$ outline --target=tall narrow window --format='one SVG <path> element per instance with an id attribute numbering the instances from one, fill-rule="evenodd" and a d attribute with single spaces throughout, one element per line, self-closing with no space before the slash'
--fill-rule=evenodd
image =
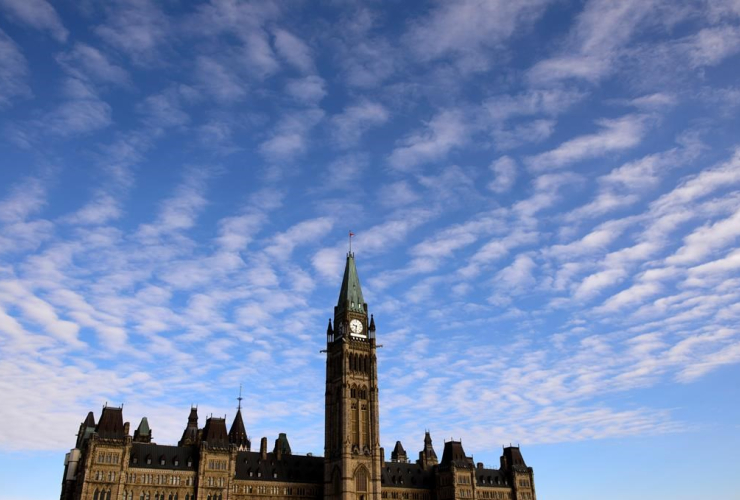
<path id="1" fill-rule="evenodd" d="M 356 472 L 355 476 L 356 482 L 356 491 L 362 492 L 367 491 L 367 470 L 363 467 L 359 467 Z"/>
<path id="2" fill-rule="evenodd" d="M 369 433 L 368 418 L 367 403 L 364 401 L 360 401 L 360 418 L 361 438 L 361 442 L 363 446 L 370 446 L 369 441 Z"/>
<path id="3" fill-rule="evenodd" d="M 359 445 L 359 433 L 358 410 L 358 405 L 357 401 L 352 400 L 350 411 L 351 415 L 352 443 L 354 445 Z"/>

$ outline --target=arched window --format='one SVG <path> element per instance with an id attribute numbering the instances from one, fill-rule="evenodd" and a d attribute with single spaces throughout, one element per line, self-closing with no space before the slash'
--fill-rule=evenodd
<path id="1" fill-rule="evenodd" d="M 145 496 L 143 491 L 140 495 L 140 500 L 145 500 Z"/>
<path id="2" fill-rule="evenodd" d="M 109 489 L 108 488 L 106 496 L 106 500 L 111 500 L 111 490 Z"/>
<path id="3" fill-rule="evenodd" d="M 98 489 L 95 489 L 93 497 L 93 500 L 99 500 L 99 493 Z"/>
<path id="4" fill-rule="evenodd" d="M 355 476 L 356 486 L 355 484 L 356 491 L 363 492 L 367 491 L 367 470 L 361 465 L 356 471 Z"/>

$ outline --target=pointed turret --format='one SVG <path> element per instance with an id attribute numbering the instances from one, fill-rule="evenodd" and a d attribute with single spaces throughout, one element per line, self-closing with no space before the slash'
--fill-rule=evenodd
<path id="1" fill-rule="evenodd" d="M 366 313 L 366 305 L 364 301 L 355 262 L 353 253 L 348 253 L 346 263 L 344 274 L 337 305 L 337 311 L 348 311 Z"/>
<path id="2" fill-rule="evenodd" d="M 197 407 L 191 407 L 190 414 L 189 413 L 188 422 L 186 428 L 183 433 L 182 437 L 177 446 L 183 446 L 195 444 L 198 442 L 198 437 L 199 433 L 198 426 L 198 420 Z"/>
<path id="3" fill-rule="evenodd" d="M 333 331 L 331 319 L 330 318 L 328 322 L 327 332 L 326 332 L 328 337 L 329 336 L 333 335 L 334 332 Z"/>
<path id="4" fill-rule="evenodd" d="M 391 460 L 395 462 L 408 462 L 407 454 L 400 441 L 397 441 L 395 445 L 394 449 L 391 454 Z"/>
<path id="5" fill-rule="evenodd" d="M 94 415 L 92 411 L 89 411 L 87 416 L 84 422 L 83 421 L 83 426 L 87 428 L 90 427 L 94 428 L 96 425 Z"/>
<path id="6" fill-rule="evenodd" d="M 96 428 L 96 424 L 93 412 L 91 411 L 87 414 L 86 418 L 80 425 L 77 437 L 76 448 L 82 448 L 82 443 L 88 439 L 90 435 L 94 433 Z"/>
<path id="7" fill-rule="evenodd" d="M 229 441 L 231 444 L 236 446 L 239 451 L 249 451 L 251 447 L 251 443 L 247 435 L 240 408 L 237 411 L 237 412 L 229 432 Z"/>
<path id="8" fill-rule="evenodd" d="M 143 417 L 137 429 L 135 430 L 133 440 L 135 442 L 147 443 L 151 443 L 152 435 L 151 430 L 149 426 L 147 417 Z"/>
<path id="9" fill-rule="evenodd" d="M 423 450 L 419 454 L 419 462 L 422 466 L 422 468 L 426 469 L 438 463 L 438 459 L 433 447 L 432 442 L 431 436 L 429 431 L 425 431 L 424 444 Z"/>
<path id="10" fill-rule="evenodd" d="M 287 437 L 287 433 L 279 433 L 279 437 L 275 440 L 275 447 L 273 452 L 279 460 L 285 455 L 291 455 L 291 449 Z"/>

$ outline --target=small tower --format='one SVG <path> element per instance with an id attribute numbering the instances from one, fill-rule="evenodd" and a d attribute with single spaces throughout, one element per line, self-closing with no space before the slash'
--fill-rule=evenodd
<path id="1" fill-rule="evenodd" d="M 402 445 L 401 441 L 396 441 L 395 447 L 391 454 L 391 460 L 394 462 L 401 462 L 405 463 L 408 462 L 408 457 L 406 452 Z"/>
<path id="2" fill-rule="evenodd" d="M 133 440 L 135 442 L 147 443 L 151 443 L 152 438 L 152 434 L 149 426 L 147 417 L 143 417 L 137 429 L 135 430 Z"/>
<path id="3" fill-rule="evenodd" d="M 197 444 L 199 435 L 198 424 L 197 406 L 191 406 L 188 422 L 181 439 L 178 444 L 178 446 L 184 446 Z"/>
<path id="4" fill-rule="evenodd" d="M 423 469 L 428 469 L 437 464 L 438 460 L 432 444 L 432 440 L 429 431 L 425 431 L 424 444 L 424 448 L 419 454 L 419 462 Z"/>
<path id="5" fill-rule="evenodd" d="M 238 399 L 238 405 L 237 412 L 229 432 L 229 442 L 236 447 L 238 451 L 250 451 L 251 443 L 248 438 L 241 414 L 241 403 L 242 399 L 241 392 L 241 385 Z"/>

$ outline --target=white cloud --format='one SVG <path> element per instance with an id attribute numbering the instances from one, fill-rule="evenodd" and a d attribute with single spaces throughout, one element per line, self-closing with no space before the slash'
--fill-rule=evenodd
<path id="1" fill-rule="evenodd" d="M 64 83 L 63 90 L 68 99 L 48 113 L 43 121 L 36 125 L 52 133 L 63 137 L 87 134 L 108 127 L 112 121 L 112 111 L 110 105 L 101 99 L 91 87 L 82 81 L 74 78 L 68 78 Z"/>
<path id="2" fill-rule="evenodd" d="M 286 93 L 301 102 L 308 104 L 316 104 L 327 95 L 325 82 L 321 77 L 314 75 L 310 75 L 303 78 L 289 80 L 286 84 L 285 89 Z"/>
<path id="3" fill-rule="evenodd" d="M 0 108 L 11 104 L 16 97 L 27 97 L 31 95 L 31 91 L 27 84 L 26 80 L 28 73 L 27 62 L 20 49 L 15 43 L 4 31 L 0 30 Z"/>
<path id="4" fill-rule="evenodd" d="M 62 23 L 54 7 L 45 0 L 0 0 L 0 6 L 8 14 L 10 18 L 19 22 L 40 30 L 47 31 L 59 42 L 66 42 L 68 35 L 68 31 Z"/>
<path id="5" fill-rule="evenodd" d="M 324 176 L 326 185 L 335 188 L 345 188 L 352 185 L 356 185 L 361 178 L 362 173 L 369 165 L 369 159 L 367 155 L 361 154 L 347 154 L 333 161 L 328 165 Z"/>
<path id="6" fill-rule="evenodd" d="M 269 160 L 275 162 L 283 162 L 290 161 L 306 151 L 309 145 L 309 135 L 311 131 L 323 118 L 324 112 L 317 108 L 311 108 L 303 111 L 298 111 L 283 115 L 270 134 L 270 138 L 261 143 L 259 147 L 261 153 Z"/>
<path id="7" fill-rule="evenodd" d="M 383 124 L 389 119 L 389 113 L 387 109 L 379 103 L 363 100 L 344 109 L 341 113 L 334 116 L 331 119 L 334 130 L 333 135 L 341 147 L 350 147 L 355 145 L 360 139 L 361 135 L 374 126 L 378 126 Z"/>
<path id="8" fill-rule="evenodd" d="M 666 259 L 666 263 L 670 265 L 679 264 L 690 264 L 695 263 L 708 256 L 713 252 L 734 243 L 740 235 L 740 208 L 733 215 L 726 219 L 718 221 L 713 224 L 703 226 L 695 230 L 684 238 L 684 245 L 676 251 L 674 255 L 670 256 Z"/>
<path id="9" fill-rule="evenodd" d="M 516 94 L 509 94 L 499 95 L 488 99 L 484 102 L 484 106 L 493 121 L 498 124 L 502 123 L 512 118 L 536 115 L 556 116 L 569 108 L 586 97 L 586 93 L 573 89 L 536 89 Z"/>
<path id="10" fill-rule="evenodd" d="M 538 171 L 562 167 L 571 163 L 597 157 L 613 151 L 618 151 L 631 148 L 640 143 L 646 131 L 647 125 L 647 117 L 643 115 L 627 115 L 617 119 L 604 119 L 597 122 L 602 130 L 594 134 L 580 136 L 563 143 L 555 149 L 527 158 L 526 162 L 531 169 Z"/>
<path id="11" fill-rule="evenodd" d="M 516 180 L 517 174 L 517 167 L 515 161 L 506 155 L 492 162 L 489 168 L 494 174 L 494 180 L 489 183 L 488 188 L 493 191 L 500 194 L 507 192 L 512 188 Z"/>
<path id="12" fill-rule="evenodd" d="M 531 286 L 536 282 L 532 272 L 536 269 L 536 264 L 530 256 L 525 254 L 519 254 L 515 259 L 513 263 L 496 273 L 494 280 L 498 287 L 504 289 L 508 293 L 514 293 L 526 287 Z"/>
<path id="13" fill-rule="evenodd" d="M 555 127 L 555 120 L 540 119 L 518 124 L 511 128 L 497 128 L 492 131 L 494 141 L 498 150 L 506 150 L 516 148 L 528 143 L 533 143 L 542 142 L 553 134 Z"/>
<path id="14" fill-rule="evenodd" d="M 406 37 L 407 44 L 417 57 L 427 62 L 439 58 L 449 56 L 456 62 L 457 66 L 464 70 L 480 70 L 489 67 L 492 52 L 501 48 L 503 41 L 524 30 L 542 15 L 549 2 L 545 0 L 525 0 L 517 2 L 496 1 L 478 2 L 474 1 L 444 2 L 435 6 L 427 16 L 413 23 Z"/>
<path id="15" fill-rule="evenodd" d="M 315 72 L 315 68 L 311 50 L 300 38 L 289 32 L 283 29 L 274 29 L 275 46 L 279 54 L 290 64 L 300 71 L 307 73 Z"/>
<path id="16" fill-rule="evenodd" d="M 691 66 L 695 68 L 705 66 L 715 66 L 728 57 L 740 52 L 740 28 L 733 26 L 722 26 L 720 27 L 704 28 L 697 33 L 678 43 L 679 51 L 685 53 Z"/>
<path id="17" fill-rule="evenodd" d="M 47 185 L 40 177 L 28 177 L 10 188 L 10 192 L 4 198 L 0 200 L 0 222 L 10 223 L 24 221 L 31 215 L 39 211 L 46 203 Z"/>
<path id="18" fill-rule="evenodd" d="M 615 3 L 608 0 L 590 0 L 580 14 L 566 41 L 565 48 L 558 54 L 535 64 L 528 73 L 530 81 L 542 84 L 573 78 L 596 82 L 615 71 L 617 66 L 616 62 L 622 51 L 644 24 L 659 22 L 664 19 L 659 15 L 655 15 L 660 11 L 662 1 L 658 0 L 627 0 Z"/>
<path id="19" fill-rule="evenodd" d="M 196 218 L 207 203 L 204 194 L 207 182 L 213 174 L 213 170 L 205 167 L 190 168 L 185 171 L 184 179 L 176 189 L 174 195 L 162 202 L 155 221 L 150 224 L 143 224 L 139 227 L 138 235 L 146 241 L 151 241 L 163 235 L 189 229 L 195 224 Z"/>
<path id="20" fill-rule="evenodd" d="M 79 79 L 89 79 L 98 83 L 110 83 L 122 86 L 129 86 L 131 83 L 130 77 L 127 71 L 121 67 L 110 62 L 107 56 L 96 48 L 86 44 L 77 42 L 71 50 L 58 54 L 56 59 L 65 69 L 69 74 Z"/>
<path id="21" fill-rule="evenodd" d="M 439 113 L 426 123 L 424 130 L 410 135 L 403 139 L 392 152 L 388 159 L 391 166 L 400 171 L 408 171 L 423 163 L 436 161 L 442 159 L 453 149 L 466 143 L 468 138 L 467 129 L 462 112 L 458 110 L 446 110 Z"/>
<path id="22" fill-rule="evenodd" d="M 266 248 L 265 252 L 275 258 L 284 260 L 290 258 L 294 248 L 298 246 L 310 243 L 314 243 L 325 237 L 328 232 L 332 229 L 334 222 L 333 218 L 323 217 L 307 220 L 305 220 L 293 226 L 284 232 L 278 234 L 273 237 L 271 245 Z"/>
<path id="23" fill-rule="evenodd" d="M 118 0 L 106 4 L 106 21 L 94 29 L 96 34 L 113 47 L 127 54 L 137 63 L 149 62 L 156 58 L 159 48 L 169 36 L 171 28 L 169 18 L 163 13 L 159 7 L 150 0 Z"/>
<path id="24" fill-rule="evenodd" d="M 217 100 L 225 103 L 241 100 L 247 95 L 247 84 L 234 70 L 232 66 L 224 64 L 211 57 L 201 56 L 196 59 L 196 78 L 203 89 Z"/>
<path id="25" fill-rule="evenodd" d="M 380 197 L 379 198 L 380 204 L 387 207 L 400 207 L 417 202 L 420 198 L 407 181 L 397 181 L 382 188 Z"/>

